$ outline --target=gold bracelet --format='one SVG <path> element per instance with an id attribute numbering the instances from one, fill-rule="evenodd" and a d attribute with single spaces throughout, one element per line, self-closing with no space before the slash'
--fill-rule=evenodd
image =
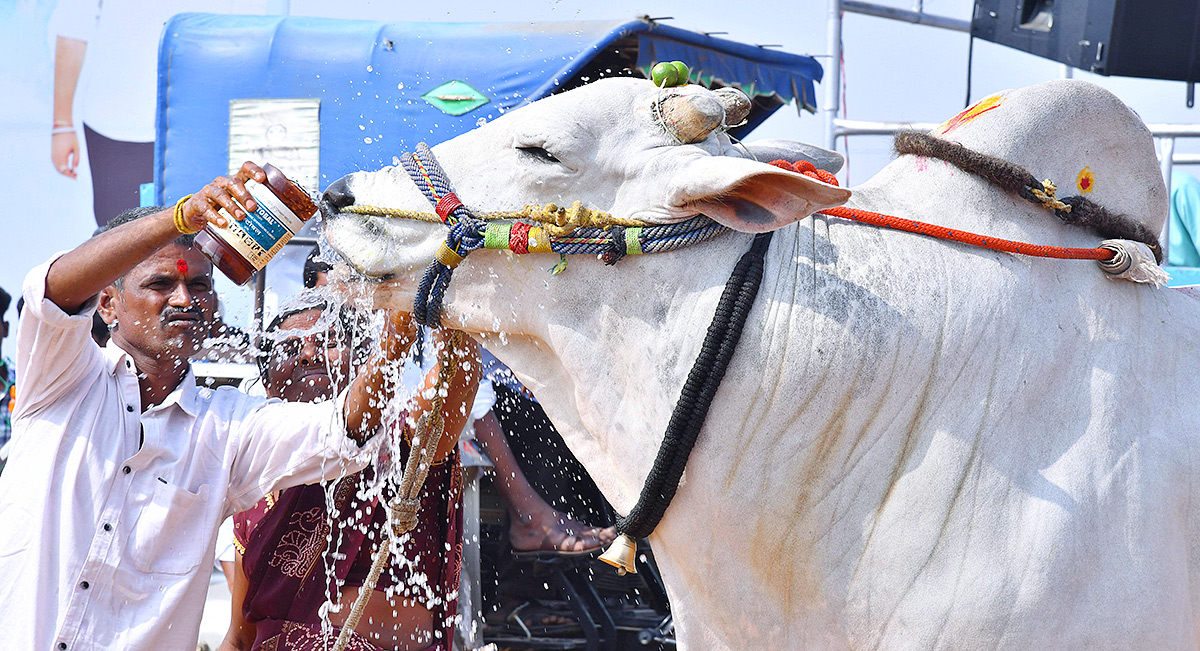
<path id="1" fill-rule="evenodd" d="M 193 194 L 188 194 L 179 199 L 175 206 L 174 213 L 174 223 L 177 230 L 182 234 L 187 235 L 197 233 L 201 228 L 192 229 L 184 219 L 183 214 L 183 206 L 185 202 L 193 196 Z"/>

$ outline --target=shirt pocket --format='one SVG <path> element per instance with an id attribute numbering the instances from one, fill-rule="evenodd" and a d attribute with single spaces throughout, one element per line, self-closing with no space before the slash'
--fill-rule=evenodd
<path id="1" fill-rule="evenodd" d="M 15 504 L 0 506 L 0 523 L 4 523 L 0 528 L 0 558 L 4 558 L 18 554 L 26 550 L 30 541 L 32 530 L 32 518 L 26 510 Z"/>
<path id="2" fill-rule="evenodd" d="M 143 509 L 132 531 L 130 553 L 134 566 L 142 572 L 180 575 L 189 573 L 200 565 L 203 555 L 215 533 L 207 524 L 208 520 L 205 516 L 205 504 L 209 486 L 203 484 L 196 493 L 156 480 L 151 500 Z"/>

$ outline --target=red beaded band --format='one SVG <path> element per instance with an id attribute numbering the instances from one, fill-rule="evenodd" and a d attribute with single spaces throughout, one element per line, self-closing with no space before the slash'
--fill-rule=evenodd
<path id="1" fill-rule="evenodd" d="M 447 221 L 450 215 L 454 210 L 463 205 L 455 193 L 451 192 L 443 196 L 437 203 L 435 209 L 440 218 L 443 222 Z"/>
<path id="2" fill-rule="evenodd" d="M 520 254 L 524 254 L 528 253 L 528 239 L 531 226 L 528 224 L 518 222 L 513 224 L 510 233 L 509 248 L 515 253 Z"/>

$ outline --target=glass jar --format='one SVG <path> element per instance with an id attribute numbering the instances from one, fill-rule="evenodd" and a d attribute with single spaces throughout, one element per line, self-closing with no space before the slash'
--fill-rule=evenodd
<path id="1" fill-rule="evenodd" d="M 227 218 L 227 226 L 219 227 L 209 222 L 196 236 L 195 244 L 212 262 L 223 273 L 238 285 L 244 285 L 273 258 L 318 210 L 317 205 L 303 189 L 270 163 L 261 166 L 267 177 L 265 185 L 249 179 L 244 185 L 257 204 L 257 209 L 252 212 L 242 207 L 246 214 L 243 220 L 237 220 L 222 210 L 221 214 Z"/>

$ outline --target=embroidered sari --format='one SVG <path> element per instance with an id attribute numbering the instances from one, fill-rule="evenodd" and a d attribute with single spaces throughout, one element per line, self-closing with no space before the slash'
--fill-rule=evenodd
<path id="1" fill-rule="evenodd" d="M 253 508 L 235 516 L 235 537 L 249 584 L 242 608 L 246 621 L 257 625 L 253 651 L 313 651 L 331 648 L 339 629 L 322 631 L 319 609 L 328 601 L 336 602 L 342 586 L 361 586 L 368 573 L 387 522 L 386 509 L 376 499 L 364 498 L 364 488 L 372 478 L 373 468 L 340 479 L 332 492 L 333 518 L 328 517 L 325 486 L 311 485 L 287 489 L 275 500 L 268 496 Z M 430 468 L 422 493 L 416 528 L 401 538 L 401 556 L 392 556 L 375 589 L 421 604 L 433 614 L 433 640 L 427 649 L 450 651 L 457 614 L 457 598 L 462 551 L 461 532 L 461 471 L 456 453 Z M 376 651 L 380 648 L 353 631 L 348 651 Z"/>

